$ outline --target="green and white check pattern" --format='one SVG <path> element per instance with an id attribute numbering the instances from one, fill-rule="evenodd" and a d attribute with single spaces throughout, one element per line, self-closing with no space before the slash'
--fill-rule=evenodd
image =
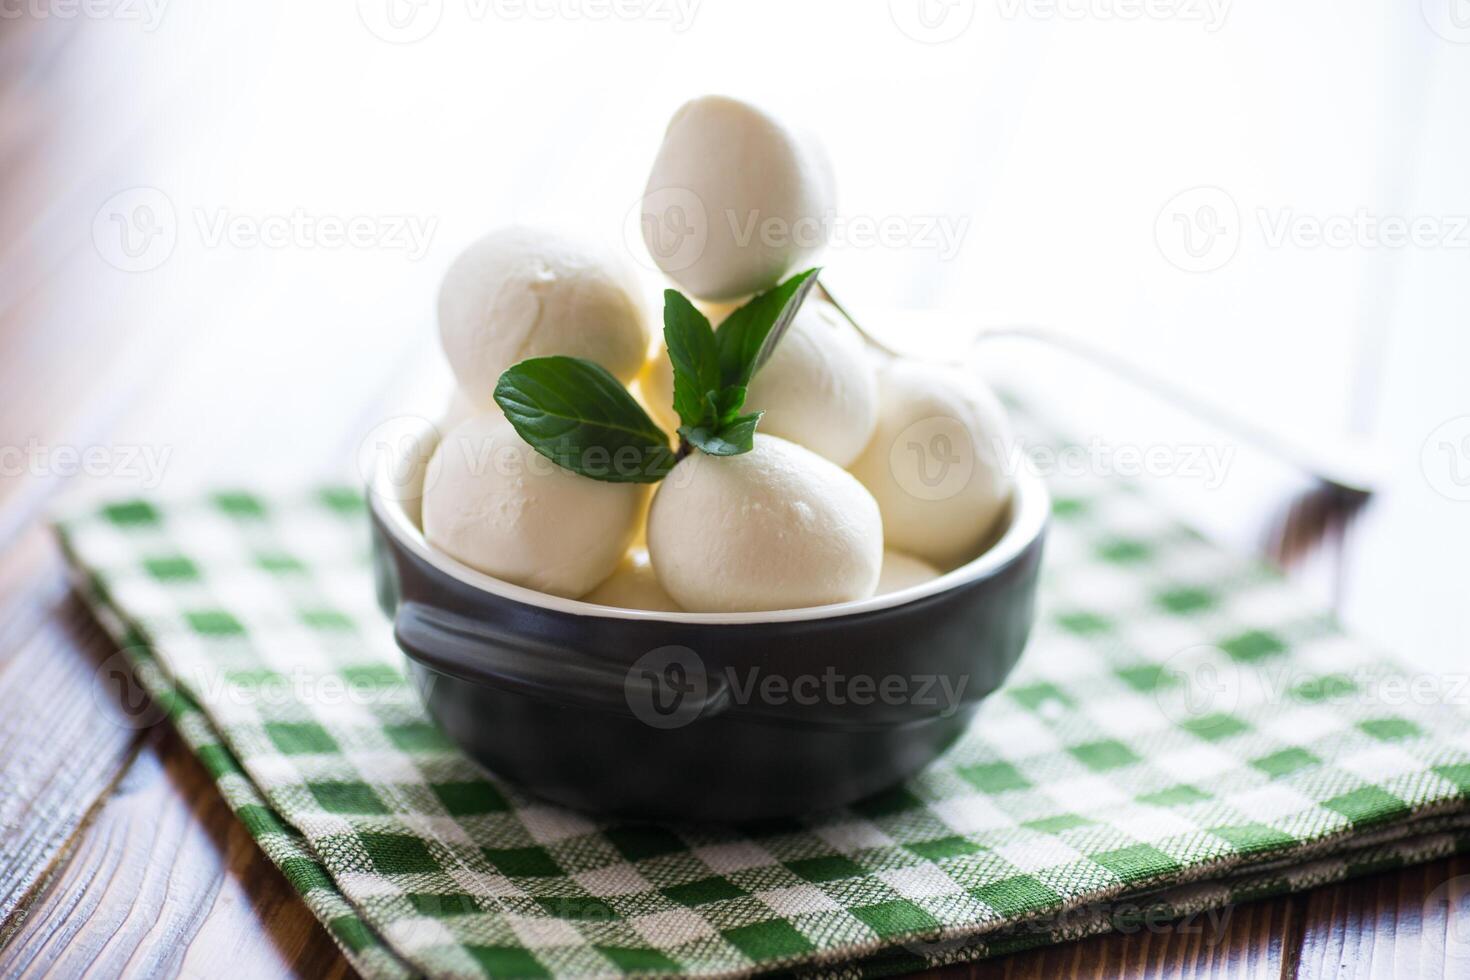
<path id="1" fill-rule="evenodd" d="M 864 978 L 976 958 L 1208 909 L 1451 853 L 1470 844 L 1470 727 L 1434 678 L 1411 679 L 1346 637 L 1271 572 L 1219 552 L 1124 482 L 1058 483 L 1038 629 L 1011 683 L 986 702 L 969 734 L 912 782 L 849 808 L 756 827 L 656 826 L 607 821 L 543 803 L 481 772 L 438 733 L 404 680 L 388 623 L 374 605 L 363 500 L 345 488 L 266 496 L 232 492 L 179 502 L 120 501 L 67 516 L 58 526 L 79 581 L 101 620 L 126 648 L 143 682 L 218 780 L 227 800 L 365 976 L 744 975 L 777 970 Z"/>

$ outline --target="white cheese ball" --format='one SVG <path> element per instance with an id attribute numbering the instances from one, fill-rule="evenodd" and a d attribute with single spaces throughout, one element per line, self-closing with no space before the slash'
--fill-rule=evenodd
<path id="1" fill-rule="evenodd" d="M 646 491 L 643 486 L 596 481 L 559 467 L 527 445 L 503 416 L 484 412 L 465 421 L 444 436 L 429 467 L 434 476 L 426 488 L 423 503 L 423 533 L 432 546 L 475 569 L 508 582 L 567 598 L 579 598 L 609 576 L 624 555 L 634 534 Z"/>
<path id="2" fill-rule="evenodd" d="M 878 420 L 877 370 L 859 334 L 828 302 L 808 298 L 767 363 L 758 370 L 749 386 L 743 412 L 764 411 L 759 431 L 799 444 L 846 468 L 856 459 L 870 440 Z M 661 347 L 640 378 L 640 385 L 655 420 L 672 433 L 679 423 L 672 407 L 674 374 L 667 355 Z"/>
<path id="3" fill-rule="evenodd" d="M 752 452 L 730 457 L 714 457 L 696 451 L 679 463 L 657 489 L 647 526 L 649 551 L 660 583 L 681 608 L 691 611 L 730 612 L 801 608 L 866 598 L 875 592 L 882 564 L 883 530 L 879 509 L 869 493 L 847 472 L 809 450 L 773 436 L 757 434 Z"/>
<path id="4" fill-rule="evenodd" d="M 991 538 L 1008 509 L 1013 483 L 1006 470 L 1006 454 L 1013 446 L 1005 410 L 991 390 L 961 371 L 898 359 L 879 371 L 880 408 L 878 425 L 871 441 L 850 469 L 878 500 L 889 545 L 946 569 L 975 557 Z"/>
<path id="5" fill-rule="evenodd" d="M 586 602 L 622 608 L 658 611 L 681 611 L 679 607 L 659 583 L 646 550 L 635 547 L 627 553 L 615 570 L 605 581 L 583 597 Z"/>
<path id="6" fill-rule="evenodd" d="M 803 265 L 809 265 L 824 245 L 835 202 L 832 174 L 824 152 L 812 137 L 794 131 L 753 105 L 723 96 L 704 96 L 683 104 L 670 121 L 646 186 L 640 217 L 644 240 L 657 266 L 691 296 L 709 300 L 731 299 L 763 291 Z"/>
<path id="7" fill-rule="evenodd" d="M 456 388 L 450 397 L 437 423 L 425 427 L 415 437 L 412 448 L 404 456 L 401 471 L 404 475 L 396 497 L 404 503 L 409 513 L 421 527 L 422 523 L 422 500 L 432 458 L 444 434 L 480 411 Z"/>
<path id="8" fill-rule="evenodd" d="M 512 226 L 489 234 L 466 249 L 450 267 L 440 288 L 438 307 L 441 344 L 464 395 L 482 409 L 493 407 L 493 392 L 501 374 L 515 363 L 536 356 L 567 355 L 595 361 L 626 383 L 640 371 L 651 339 L 639 280 L 617 256 L 598 247 L 539 229 Z"/>
<path id="9" fill-rule="evenodd" d="M 892 549 L 885 549 L 882 568 L 876 594 L 881 595 L 895 592 L 933 580 L 941 573 L 929 563 Z"/>

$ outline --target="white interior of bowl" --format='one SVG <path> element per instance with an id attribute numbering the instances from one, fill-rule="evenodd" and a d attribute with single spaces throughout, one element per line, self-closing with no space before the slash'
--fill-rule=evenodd
<path id="1" fill-rule="evenodd" d="M 980 579 L 1012 560 L 1042 532 L 1051 504 L 1042 480 L 1024 467 L 1014 476 L 1015 488 L 1006 526 L 988 549 L 974 559 L 934 579 L 909 588 L 856 601 L 795 609 L 731 613 L 663 612 L 614 607 L 558 597 L 496 579 L 459 562 L 427 544 L 418 521 L 419 498 L 400 500 L 393 474 L 401 471 L 402 459 L 380 458 L 369 491 L 370 504 L 386 528 L 404 547 L 438 570 L 472 587 L 508 599 L 564 613 L 595 617 L 700 624 L 752 624 L 814 620 L 864 613 L 894 607 Z"/>

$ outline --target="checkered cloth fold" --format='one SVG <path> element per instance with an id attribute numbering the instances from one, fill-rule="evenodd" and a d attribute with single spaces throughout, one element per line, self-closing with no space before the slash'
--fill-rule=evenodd
<path id="1" fill-rule="evenodd" d="M 427 719 L 404 677 L 388 623 L 374 605 L 363 499 L 341 487 L 265 496 L 239 491 L 168 503 L 129 499 L 72 513 L 57 524 L 80 587 L 155 701 L 215 776 L 226 799 L 364 976 L 745 975 L 775 970 L 866 977 L 961 961 L 1184 915 L 1452 853 L 1470 841 L 1468 725 L 1433 678 L 1412 678 L 1350 639 L 1269 570 L 1224 554 L 1166 516 L 1132 485 L 1114 480 L 1058 482 L 1038 626 L 1022 664 L 957 745 L 911 782 L 845 809 L 749 827 L 650 825 L 600 819 L 530 798 L 475 767 Z"/>

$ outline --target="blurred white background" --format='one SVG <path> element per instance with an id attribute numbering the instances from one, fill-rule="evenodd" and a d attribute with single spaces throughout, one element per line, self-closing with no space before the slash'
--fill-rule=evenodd
<path id="1" fill-rule="evenodd" d="M 891 244 L 848 243 L 829 252 L 830 280 L 853 310 L 881 330 L 888 308 L 945 310 L 957 328 L 1025 320 L 1084 334 L 1254 418 L 1330 443 L 1357 437 L 1383 452 L 1388 483 L 1351 533 L 1366 559 L 1307 584 L 1336 599 L 1352 624 L 1429 663 L 1454 664 L 1464 657 L 1470 498 L 1470 412 L 1470 116 L 1470 5 L 1464 0 L 1297 0 L 875 0 L 800 4 L 745 0 L 369 0 L 332 4 L 117 3 L 44 56 L 72 61 L 73 70 L 0 114 L 54 113 L 54 138 L 11 161 L 19 180 L 71 189 L 34 210 L 1 218 L 0 271 L 25 268 L 45 282 L 44 297 L 0 273 L 0 308 L 41 320 L 27 343 L 72 351 L 61 375 L 21 376 L 5 400 L 7 442 L 63 424 L 29 408 L 28 388 L 106 393 L 109 437 L 170 446 L 169 486 L 351 470 L 349 446 L 385 412 L 368 394 L 394 392 L 399 408 L 435 413 L 448 376 L 435 351 L 433 304 L 438 278 L 460 248 L 491 227 L 516 220 L 561 222 L 620 244 L 668 115 L 687 97 L 713 91 L 754 98 L 819 128 L 835 165 L 843 218 L 892 224 L 907 236 Z M 1054 352 L 998 344 L 987 372 L 1088 433 L 1140 445 L 1231 441 Z M 1230 541 L 1280 502 L 1294 475 L 1242 451 L 1224 489 L 1160 488 L 1194 519 Z M 135 270 L 106 243 L 110 209 L 150 201 L 173 234 Z M 359 248 L 292 231 L 283 242 L 250 241 L 251 228 L 365 216 L 376 237 Z M 1394 223 L 1419 229 L 1408 244 Z"/>

